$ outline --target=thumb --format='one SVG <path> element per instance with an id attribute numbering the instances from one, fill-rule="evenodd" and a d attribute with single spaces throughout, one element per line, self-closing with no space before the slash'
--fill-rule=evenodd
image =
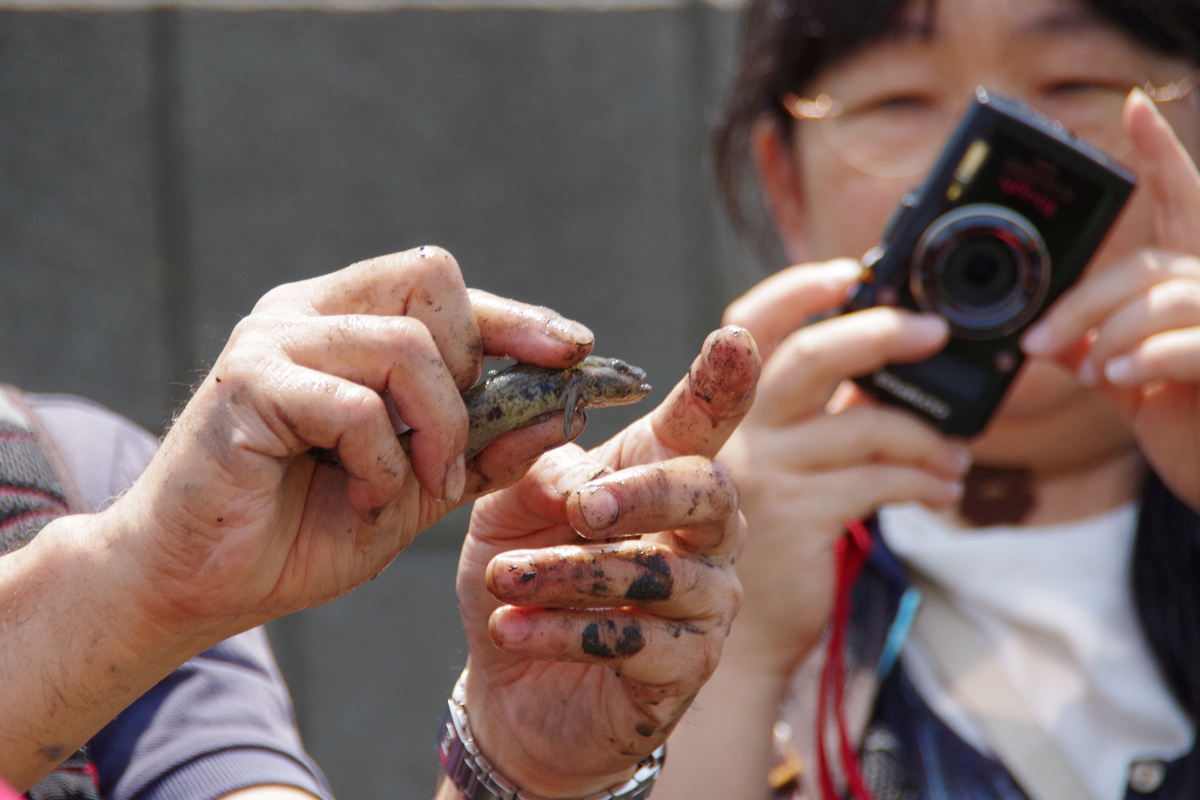
<path id="1" fill-rule="evenodd" d="M 1150 194 L 1154 208 L 1158 245 L 1165 249 L 1191 254 L 1200 254 L 1200 231 L 1194 223 L 1200 216 L 1200 175 L 1191 157 L 1153 101 L 1141 89 L 1134 89 L 1127 99 L 1124 111 L 1124 124 L 1133 146 L 1134 167 L 1140 182 Z"/>

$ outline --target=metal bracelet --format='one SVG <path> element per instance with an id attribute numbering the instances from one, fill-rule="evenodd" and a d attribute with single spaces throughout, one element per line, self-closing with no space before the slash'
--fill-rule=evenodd
<path id="1" fill-rule="evenodd" d="M 459 790 L 465 800 L 545 800 L 539 796 L 522 790 L 496 770 L 494 766 L 483 756 L 474 740 L 469 725 L 465 705 L 465 681 L 467 673 L 465 669 L 455 685 L 439 738 L 439 755 L 445 773 Z M 633 777 L 623 784 L 588 796 L 579 800 L 646 800 L 665 760 L 666 747 L 665 742 L 639 763 Z"/>

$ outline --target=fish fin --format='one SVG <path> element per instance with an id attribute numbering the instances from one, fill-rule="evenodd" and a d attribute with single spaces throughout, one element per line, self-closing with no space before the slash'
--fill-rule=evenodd
<path id="1" fill-rule="evenodd" d="M 568 389 L 564 399 L 564 435 L 569 437 L 572 425 L 580 398 L 578 387 L 574 382 Z"/>

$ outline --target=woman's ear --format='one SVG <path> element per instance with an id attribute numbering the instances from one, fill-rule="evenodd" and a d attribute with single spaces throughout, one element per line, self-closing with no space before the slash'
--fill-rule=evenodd
<path id="1" fill-rule="evenodd" d="M 791 142 L 783 133 L 777 121 L 764 117 L 757 121 L 751 131 L 751 147 L 758 178 L 768 210 L 774 223 L 777 234 L 791 263 L 796 264 L 811 261 L 807 238 L 807 211 L 799 167 Z"/>

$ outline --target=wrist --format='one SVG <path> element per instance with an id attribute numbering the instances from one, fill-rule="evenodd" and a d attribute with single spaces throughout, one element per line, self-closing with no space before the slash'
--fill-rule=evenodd
<path id="1" fill-rule="evenodd" d="M 222 631 L 205 631 L 206 624 L 169 609 L 170 601 L 162 581 L 156 581 L 145 573 L 142 557 L 123 536 L 128 524 L 117 515 L 105 513 L 67 516 L 53 521 L 38 536 L 35 542 L 46 547 L 37 556 L 40 561 L 39 570 L 57 569 L 59 587 L 73 586 L 78 594 L 88 597 L 89 609 L 85 618 L 104 628 L 104 642 L 118 659 L 123 656 L 150 665 L 159 664 L 175 666 L 226 637 Z"/>
<path id="2" fill-rule="evenodd" d="M 448 711 L 439 740 L 439 753 L 447 779 L 438 791 L 437 800 L 445 800 L 449 784 L 458 788 L 458 797 L 470 800 L 643 800 L 648 796 L 665 758 L 665 744 L 638 763 L 629 774 L 582 777 L 576 773 L 553 775 L 545 767 L 518 768 L 519 759 L 503 759 L 503 770 L 490 760 L 472 729 L 466 710 L 466 681 L 468 673 L 464 670 L 448 703 Z M 508 739 L 517 740 L 522 738 L 510 731 Z"/>
<path id="3" fill-rule="evenodd" d="M 26 546 L 0 558 L 0 629 L 5 630 L 0 655 L 0 674 L 7 676 L 0 709 L 0 772 L 19 790 L 27 789 L 55 765 L 46 752 L 69 754 L 195 652 L 185 637 L 168 635 L 144 616 L 139 602 L 130 589 L 131 564 L 123 563 L 124 552 L 114 544 L 98 515 L 70 515 L 53 520 Z"/>
<path id="4" fill-rule="evenodd" d="M 187 512 L 186 498 L 172 497 L 168 490 L 173 481 L 159 473 L 141 481 L 115 503 L 89 521 L 89 535 L 106 541 L 105 554 L 116 565 L 116 575 L 128 600 L 128 612 L 138 627 L 131 626 L 131 634 L 144 633 L 149 640 L 141 643 L 149 648 L 161 644 L 173 650 L 192 650 L 191 656 L 271 619 L 254 607 L 252 579 L 256 574 L 247 568 L 244 559 L 254 558 L 254 553 L 234 555 L 219 547 L 221 532 L 203 528 L 202 520 Z M 228 539 L 248 538 L 242 530 L 233 529 Z"/>
<path id="5" fill-rule="evenodd" d="M 776 692 L 782 695 L 795 672 L 820 643 L 821 637 L 820 632 L 814 637 L 797 637 L 781 633 L 782 626 L 765 626 L 760 632 L 751 625 L 743 625 L 740 617 L 734 624 L 723 648 L 720 662 L 714 676 L 736 674 L 739 681 L 757 686 L 761 691 Z"/>

